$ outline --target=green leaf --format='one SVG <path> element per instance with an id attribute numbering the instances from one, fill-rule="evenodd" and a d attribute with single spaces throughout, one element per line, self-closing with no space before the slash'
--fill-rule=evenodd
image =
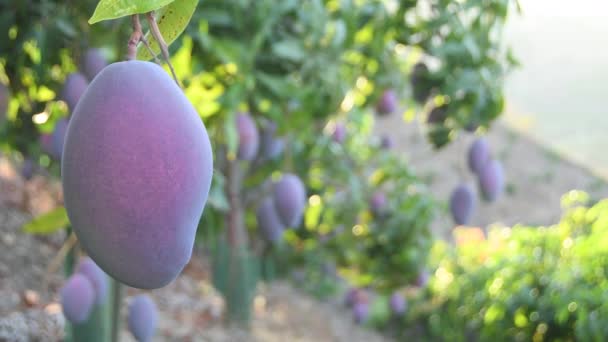
<path id="1" fill-rule="evenodd" d="M 157 16 L 156 16 L 159 29 L 165 41 L 168 46 L 178 38 L 181 33 L 185 30 L 198 4 L 198 0 L 175 0 L 174 2 L 160 10 Z M 149 60 L 153 57 L 144 45 L 140 43 L 137 59 Z M 149 37 L 152 37 L 149 31 L 146 36 L 146 37 L 154 54 L 157 55 L 160 53 L 160 48 L 157 42 Z"/>
<path id="2" fill-rule="evenodd" d="M 159 9 L 171 3 L 176 0 L 100 0 L 92 16 L 89 20 L 89 24 L 93 24 L 101 21 L 120 18 L 121 17 L 137 14 L 145 13 Z"/>
<path id="3" fill-rule="evenodd" d="M 238 150 L 238 132 L 236 126 L 236 116 L 233 112 L 229 112 L 224 127 L 226 139 L 226 143 L 228 147 L 228 152 L 232 154 L 236 157 Z"/>
<path id="4" fill-rule="evenodd" d="M 218 210 L 223 212 L 227 212 L 230 208 L 227 197 L 224 191 L 225 183 L 225 179 L 223 175 L 219 172 L 213 172 L 213 180 L 211 189 L 209 193 L 208 199 L 208 203 L 214 208 Z"/>
<path id="5" fill-rule="evenodd" d="M 67 215 L 66 209 L 64 207 L 60 207 L 52 211 L 42 215 L 25 224 L 22 228 L 24 232 L 32 234 L 50 234 L 64 228 L 69 225 L 69 219 Z"/>
<path id="6" fill-rule="evenodd" d="M 284 41 L 277 42 L 272 45 L 272 49 L 273 53 L 281 58 L 287 59 L 296 62 L 303 60 L 305 56 L 305 53 L 301 46 L 299 42 L 294 39 L 282 40 Z"/>

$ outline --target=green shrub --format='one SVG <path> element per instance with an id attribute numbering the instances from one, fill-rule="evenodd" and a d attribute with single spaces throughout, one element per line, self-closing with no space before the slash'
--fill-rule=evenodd
<path id="1" fill-rule="evenodd" d="M 431 255 L 437 268 L 425 297 L 408 316 L 408 326 L 424 327 L 425 333 L 434 340 L 550 341 L 603 341 L 608 339 L 608 206 L 608 199 L 590 206 L 586 205 L 589 196 L 581 192 L 573 191 L 563 197 L 564 216 L 558 224 L 548 227 L 516 226 L 512 228 L 495 228 L 490 231 L 487 239 L 471 239 L 471 230 L 460 237 L 456 248 L 450 248 L 444 243 L 437 243 Z"/>

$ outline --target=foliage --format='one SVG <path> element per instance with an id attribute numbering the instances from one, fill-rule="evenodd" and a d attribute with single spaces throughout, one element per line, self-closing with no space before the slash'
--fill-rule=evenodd
<path id="1" fill-rule="evenodd" d="M 49 212 L 39 216 L 27 223 L 23 227 L 23 231 L 32 234 L 50 234 L 55 232 L 58 230 L 63 229 L 69 225 L 69 220 L 66 211 L 64 207 L 59 207 Z"/>
<path id="2" fill-rule="evenodd" d="M 426 257 L 431 244 L 430 222 L 434 215 L 435 204 L 426 188 L 412 173 L 404 161 L 382 147 L 377 139 L 371 135 L 372 116 L 361 112 L 353 112 L 343 120 L 347 123 L 347 137 L 342 144 L 334 142 L 329 134 L 313 136 L 295 157 L 299 160 L 305 160 L 306 164 L 299 165 L 301 173 L 306 175 L 311 196 L 305 218 L 304 227 L 296 231 L 287 232 L 286 238 L 295 259 L 303 261 L 301 254 L 312 254 L 317 259 L 334 260 L 340 270 L 341 275 L 355 285 L 371 287 L 381 291 L 390 291 L 403 285 L 413 282 L 426 263 Z M 372 195 L 380 190 L 387 196 L 386 207 L 379 212 L 373 212 L 369 206 Z"/>
<path id="3" fill-rule="evenodd" d="M 198 230 L 212 248 L 218 246 L 223 234 L 242 239 L 239 243 L 227 240 L 231 253 L 214 249 L 233 269 L 224 270 L 232 277 L 235 273 L 253 281 L 243 282 L 245 288 L 256 279 L 241 256 L 268 250 L 267 244 L 259 239 L 255 221 L 255 206 L 281 171 L 297 173 L 305 180 L 310 201 L 303 226 L 284 235 L 293 261 L 302 262 L 314 253 L 336 262 L 342 274 L 357 284 L 387 292 L 413 282 L 425 261 L 430 239 L 429 225 L 434 205 L 422 183 L 410 172 L 406 162 L 376 146 L 369 132 L 376 102 L 387 89 L 397 92 L 405 119 L 410 120 L 418 113 L 422 118 L 436 107 L 445 108 L 445 118 L 427 125 L 430 143 L 439 148 L 450 142 L 462 128 L 488 127 L 503 109 L 502 80 L 515 61 L 500 43 L 501 28 L 513 0 L 416 1 L 344 0 L 201 0 L 185 31 L 171 46 L 173 66 L 186 94 L 208 127 L 216 163 L 209 203 Z M 129 20 L 103 21 L 90 27 L 86 24 L 94 10 L 93 1 L 68 4 L 50 0 L 39 6 L 27 6 L 23 1 L 0 5 L 0 34 L 10 38 L 0 44 L 0 82 L 9 85 L 12 94 L 7 122 L 0 127 L 0 149 L 31 157 L 58 175 L 57 163 L 37 144 L 41 134 L 51 132 L 56 122 L 70 114 L 64 102 L 55 97 L 68 73 L 75 70 L 83 50 L 90 46 L 103 47 L 110 60 L 122 59 L 130 31 Z M 235 161 L 238 139 L 235 118 L 239 111 L 249 111 L 260 127 L 271 120 L 278 125 L 278 132 L 287 142 L 283 156 L 274 160 Z M 350 134 L 343 146 L 332 141 L 327 134 L 318 134 L 325 126 L 329 130 L 336 121 L 344 121 Z M 387 215 L 372 214 L 368 207 L 369 196 L 376 190 L 384 191 L 388 199 Z M 224 292 L 235 298 L 234 306 L 243 305 L 249 298 L 250 288 L 242 289 L 243 301 L 239 301 L 232 288 Z M 229 223 L 247 227 L 247 239 L 231 230 Z M 166 1 L 149 1 L 138 13 Z M 233 283 L 238 277 L 219 282 Z M 122 1 L 103 0 L 109 4 Z M 164 28 L 166 34 L 175 29 Z"/>
<path id="4" fill-rule="evenodd" d="M 532 227 L 519 225 L 512 228 L 496 228 L 491 230 L 487 239 L 481 238 L 472 231 L 462 232 L 458 238 L 459 245 L 455 250 L 440 242 L 434 247 L 433 258 L 437 269 L 426 294 L 420 297 L 407 318 L 410 327 L 418 324 L 424 326 L 429 338 L 435 340 L 487 340 L 508 341 L 519 340 L 602 341 L 608 339 L 608 330 L 604 318 L 608 316 L 608 284 L 607 280 L 608 264 L 608 199 L 590 206 L 584 204 L 588 201 L 588 195 L 573 190 L 562 198 L 566 210 L 560 222 L 550 227 Z"/>
<path id="5" fill-rule="evenodd" d="M 345 110 L 375 102 L 385 88 L 397 88 L 400 94 L 412 94 L 412 88 L 406 77 L 418 60 L 429 61 L 430 71 L 416 79 L 437 96 L 424 110 L 438 103 L 449 102 L 448 119 L 431 129 L 433 143 L 439 146 L 451 138 L 458 129 L 473 124 L 487 127 L 502 109 L 502 80 L 513 60 L 500 44 L 500 30 L 511 1 L 495 0 L 485 2 L 480 12 L 480 2 L 471 0 L 457 3 L 402 1 L 387 5 L 380 1 L 276 1 L 210 1 L 200 3 L 187 29 L 187 35 L 173 44 L 177 47 L 190 46 L 193 58 L 184 51 L 174 56 L 174 63 L 181 66 L 187 93 L 204 117 L 217 113 L 231 113 L 245 102 L 253 112 L 278 120 L 285 131 L 288 117 L 291 126 L 305 127 L 311 118 L 327 117 L 341 108 Z M 73 71 L 82 52 L 89 46 L 102 46 L 112 61 L 123 55 L 130 27 L 128 20 L 111 20 L 88 26 L 86 21 L 95 8 L 93 1 L 67 5 L 62 2 L 50 1 L 41 6 L 28 6 L 21 1 L 8 1 L 3 7 L 0 30 L 10 37 L 0 45 L 0 82 L 10 85 L 12 96 L 8 123 L 3 129 L 3 149 L 14 149 L 37 157 L 42 154 L 36 143 L 40 133 L 51 131 L 55 122 L 66 114 L 66 108 L 54 97 L 68 72 Z M 34 123 L 31 116 L 45 111 L 50 115 L 46 122 Z M 218 129 L 234 140 L 233 128 Z M 413 108 L 414 102 L 410 99 L 401 103 Z M 220 116 L 231 123 L 231 114 Z M 48 166 L 49 160 L 42 157 L 43 166 Z"/>

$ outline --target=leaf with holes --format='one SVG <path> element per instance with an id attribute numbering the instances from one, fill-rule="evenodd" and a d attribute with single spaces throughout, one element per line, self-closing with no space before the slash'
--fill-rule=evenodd
<path id="1" fill-rule="evenodd" d="M 157 12 L 156 18 L 159 29 L 165 41 L 168 46 L 179 37 L 180 34 L 184 31 L 192 16 L 198 4 L 198 0 L 175 0 L 174 2 Z M 143 60 L 148 60 L 153 57 L 144 45 L 140 44 L 137 58 Z M 145 36 L 149 43 L 152 51 L 157 56 L 160 52 L 160 48 L 157 42 L 151 38 L 150 31 Z"/>
<path id="2" fill-rule="evenodd" d="M 92 16 L 89 20 L 89 24 L 93 24 L 101 21 L 120 18 L 126 16 L 154 11 L 172 3 L 174 0 L 100 0 Z"/>
<path id="3" fill-rule="evenodd" d="M 66 228 L 69 224 L 69 219 L 66 211 L 64 207 L 59 207 L 59 208 L 35 218 L 31 221 L 25 224 L 22 228 L 24 232 L 32 234 L 50 234 L 62 229 Z"/>

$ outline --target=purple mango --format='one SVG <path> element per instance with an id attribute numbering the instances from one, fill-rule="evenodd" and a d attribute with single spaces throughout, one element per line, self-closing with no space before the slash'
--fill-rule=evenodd
<path id="1" fill-rule="evenodd" d="M 82 73 L 76 72 L 68 75 L 65 81 L 63 88 L 61 92 L 61 99 L 66 102 L 70 111 L 73 112 L 75 109 L 77 104 L 84 93 L 88 86 L 88 81 Z"/>
<path id="2" fill-rule="evenodd" d="M 29 180 L 33 177 L 35 169 L 35 165 L 34 161 L 30 158 L 26 158 L 23 162 L 21 170 L 21 174 L 24 179 Z"/>
<path id="3" fill-rule="evenodd" d="M 361 324 L 368 320 L 369 312 L 369 306 L 368 302 L 364 301 L 360 301 L 362 302 L 358 302 L 354 303 L 353 308 L 353 313 L 354 319 L 357 324 Z"/>
<path id="4" fill-rule="evenodd" d="M 258 227 L 266 239 L 272 242 L 278 241 L 282 236 L 284 226 L 276 210 L 273 199 L 271 197 L 267 197 L 262 201 L 261 205 L 257 208 L 256 216 Z"/>
<path id="5" fill-rule="evenodd" d="M 54 152 L 53 151 L 53 141 L 52 134 L 44 133 L 39 136 L 39 143 L 43 152 L 53 157 Z"/>
<path id="6" fill-rule="evenodd" d="M 284 139 L 274 138 L 265 145 L 263 150 L 264 156 L 267 159 L 275 159 L 280 156 L 285 148 L 285 143 Z"/>
<path id="7" fill-rule="evenodd" d="M 152 340 L 156 332 L 158 321 L 158 313 L 156 305 L 148 295 L 142 294 L 133 298 L 129 306 L 127 319 L 128 323 L 128 327 L 135 339 L 139 342 L 148 342 Z"/>
<path id="8" fill-rule="evenodd" d="M 468 164 L 471 171 L 477 174 L 479 174 L 482 168 L 490 158 L 490 150 L 489 145 L 486 139 L 482 138 L 478 138 L 473 142 L 468 151 Z"/>
<path id="9" fill-rule="evenodd" d="M 345 295 L 345 304 L 348 308 L 349 307 L 353 306 L 356 301 L 359 289 L 353 288 L 352 288 L 348 290 Z"/>
<path id="10" fill-rule="evenodd" d="M 397 94 L 393 89 L 389 89 L 384 91 L 379 100 L 376 106 L 376 111 L 377 109 L 378 114 L 384 115 L 393 113 L 397 109 L 398 103 L 398 99 Z"/>
<path id="11" fill-rule="evenodd" d="M 430 112 L 427 118 L 427 123 L 432 124 L 437 124 L 441 123 L 445 121 L 447 117 L 447 106 L 443 105 L 443 106 L 433 108 Z"/>
<path id="12" fill-rule="evenodd" d="M 370 209 L 374 214 L 379 215 L 383 214 L 386 211 L 387 207 L 387 198 L 384 192 L 380 191 L 376 191 L 372 196 L 369 203 L 370 207 Z"/>
<path id="13" fill-rule="evenodd" d="M 240 113 L 237 115 L 236 124 L 239 138 L 238 153 L 238 159 L 250 161 L 255 158 L 258 152 L 260 139 L 258 129 L 255 122 L 249 114 L 245 113 Z"/>
<path id="14" fill-rule="evenodd" d="M 334 130 L 332 134 L 332 140 L 337 143 L 341 144 L 345 141 L 347 132 L 346 127 L 344 123 L 336 123 Z"/>
<path id="15" fill-rule="evenodd" d="M 100 304 L 104 302 L 107 298 L 108 288 L 108 278 L 104 271 L 89 257 L 84 257 L 79 263 L 76 268 L 76 272 L 85 275 L 89 279 L 93 286 L 95 290 L 96 298 L 96 304 Z"/>
<path id="16" fill-rule="evenodd" d="M 86 51 L 82 57 L 81 63 L 81 67 L 84 74 L 89 80 L 93 80 L 96 75 L 104 68 L 108 65 L 107 61 L 103 54 L 102 49 L 91 48 Z"/>
<path id="17" fill-rule="evenodd" d="M 261 138 L 261 152 L 264 159 L 269 159 L 271 160 L 276 158 L 283 152 L 285 145 L 284 139 L 277 138 L 275 137 L 276 129 L 276 124 L 270 121 L 262 131 Z"/>
<path id="18" fill-rule="evenodd" d="M 394 292 L 391 296 L 389 300 L 389 304 L 391 309 L 394 314 L 399 315 L 403 315 L 405 312 L 407 308 L 407 302 L 405 298 L 402 294 L 398 292 Z"/>
<path id="19" fill-rule="evenodd" d="M 183 92 L 161 67 L 151 62 L 128 61 L 110 64 L 97 75 L 83 96 L 70 121 L 62 161 L 62 178 L 65 206 L 74 230 L 84 250 L 108 275 L 132 287 L 150 289 L 163 287 L 177 277 L 191 257 L 196 230 L 208 197 L 213 170 L 213 156 L 207 131 L 198 114 Z"/>
<path id="20" fill-rule="evenodd" d="M 410 79 L 410 81 L 412 88 L 412 93 L 414 100 L 421 104 L 426 102 L 431 93 L 431 86 L 428 82 L 429 74 L 429 70 L 424 62 L 418 62 L 413 68 Z"/>
<path id="21" fill-rule="evenodd" d="M 430 274 L 426 270 L 422 270 L 418 275 L 415 282 L 415 285 L 419 287 L 426 287 L 428 284 L 430 278 Z"/>
<path id="22" fill-rule="evenodd" d="M 349 307 L 352 307 L 355 303 L 362 302 L 368 302 L 369 300 L 369 295 L 364 289 L 356 288 L 350 288 L 345 295 L 345 305 Z"/>
<path id="23" fill-rule="evenodd" d="M 495 201 L 503 192 L 505 187 L 504 170 L 501 162 L 495 159 L 493 159 L 486 162 L 481 169 L 478 175 L 479 186 L 484 200 L 491 202 Z"/>
<path id="24" fill-rule="evenodd" d="M 451 195 L 450 200 L 450 210 L 455 223 L 458 225 L 466 225 L 469 221 L 471 217 L 474 210 L 475 204 L 475 199 L 474 192 L 472 188 L 469 184 L 461 184 L 455 188 Z"/>
<path id="25" fill-rule="evenodd" d="M 95 291 L 91 283 L 88 278 L 81 274 L 76 273 L 69 278 L 61 289 L 60 292 L 60 299 L 64 315 L 68 321 L 76 324 L 85 322 L 88 318 L 94 305 L 95 295 Z"/>
<path id="26" fill-rule="evenodd" d="M 284 225 L 288 227 L 296 227 L 300 224 L 304 211 L 307 199 L 304 185 L 298 176 L 294 174 L 289 173 L 282 175 L 282 177 L 274 186 L 273 198 L 275 207 Z"/>
<path id="27" fill-rule="evenodd" d="M 465 131 L 472 133 L 473 133 L 479 128 L 479 124 L 477 122 L 473 121 L 471 122 L 470 122 L 464 127 Z"/>
<path id="28" fill-rule="evenodd" d="M 392 148 L 394 144 L 392 138 L 389 136 L 384 135 L 381 138 L 380 144 L 381 148 L 386 149 L 390 149 Z"/>

